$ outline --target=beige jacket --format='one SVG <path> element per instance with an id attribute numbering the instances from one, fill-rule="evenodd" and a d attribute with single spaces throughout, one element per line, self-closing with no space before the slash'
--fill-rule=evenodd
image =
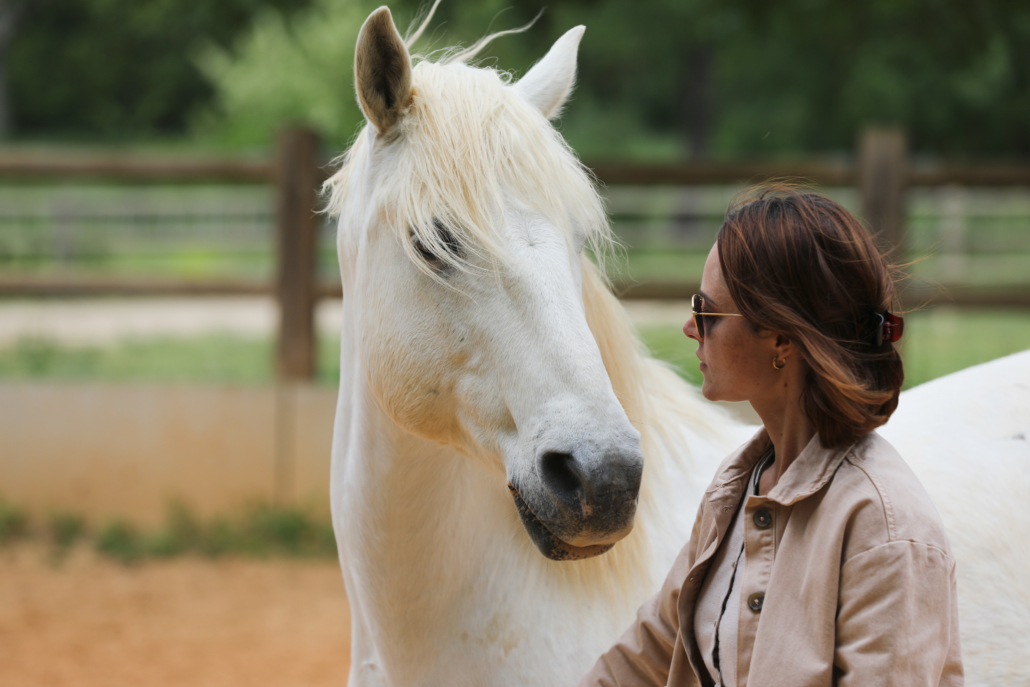
<path id="1" fill-rule="evenodd" d="M 963 685 L 963 675 L 959 643 L 955 563 L 939 516 L 920 482 L 889 443 L 874 432 L 852 446 L 835 450 L 822 449 L 816 435 L 766 496 L 749 498 L 745 506 L 745 565 L 738 631 L 737 687 L 876 686 Z M 690 540 L 678 556 L 660 592 L 640 607 L 636 621 L 580 682 L 580 686 L 675 686 L 712 685 L 694 637 L 693 609 L 708 568 L 740 503 L 752 468 L 770 445 L 765 429 L 723 462 L 702 500 Z"/>

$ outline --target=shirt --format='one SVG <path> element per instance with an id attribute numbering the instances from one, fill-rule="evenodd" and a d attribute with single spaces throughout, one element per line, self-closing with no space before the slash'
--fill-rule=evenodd
<path id="1" fill-rule="evenodd" d="M 718 550 L 700 592 L 694 618 L 695 636 L 708 672 L 719 686 L 736 684 L 736 671 L 737 635 L 741 585 L 746 564 L 744 552 L 744 524 L 739 507 L 727 537 Z M 753 468 L 744 499 L 759 493 L 759 481 L 762 473 L 772 462 L 773 456 L 771 452 Z"/>

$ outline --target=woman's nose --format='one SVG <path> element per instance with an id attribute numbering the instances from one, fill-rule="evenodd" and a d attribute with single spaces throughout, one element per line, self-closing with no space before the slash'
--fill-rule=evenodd
<path id="1" fill-rule="evenodd" d="M 682 328 L 685 335 L 690 338 L 700 342 L 701 338 L 696 328 L 693 317 L 689 317 L 686 321 Z"/>

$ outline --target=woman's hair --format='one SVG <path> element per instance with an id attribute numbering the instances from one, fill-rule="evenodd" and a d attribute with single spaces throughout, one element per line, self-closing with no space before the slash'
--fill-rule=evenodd
<path id="1" fill-rule="evenodd" d="M 861 223 L 839 204 L 821 195 L 782 184 L 760 186 L 743 193 L 733 202 L 717 237 L 718 254 L 722 272 L 733 300 L 754 329 L 783 332 L 797 347 L 809 367 L 802 399 L 804 411 L 814 424 L 825 449 L 848 445 L 886 422 L 896 408 L 904 376 L 900 354 L 889 340 L 877 345 L 875 336 L 882 321 L 876 316 L 889 308 L 896 295 L 892 268 L 888 264 Z"/>

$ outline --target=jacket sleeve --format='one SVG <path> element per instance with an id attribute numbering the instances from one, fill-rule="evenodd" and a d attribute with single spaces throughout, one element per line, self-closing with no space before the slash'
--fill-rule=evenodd
<path id="1" fill-rule="evenodd" d="M 929 686 L 962 684 L 962 671 L 958 640 L 957 591 L 954 560 L 939 548 L 910 541 L 894 541 L 874 547 L 847 560 L 841 570 L 834 665 L 839 687 L 855 687 L 869 685 Z"/>
<path id="2" fill-rule="evenodd" d="M 637 613 L 636 619 L 617 641 L 613 647 L 600 657 L 596 664 L 579 683 L 579 687 L 665 687 L 668 677 L 679 626 L 677 605 L 679 594 L 688 570 L 686 553 L 682 552 L 678 557 L 661 590 L 642 605 Z"/>

